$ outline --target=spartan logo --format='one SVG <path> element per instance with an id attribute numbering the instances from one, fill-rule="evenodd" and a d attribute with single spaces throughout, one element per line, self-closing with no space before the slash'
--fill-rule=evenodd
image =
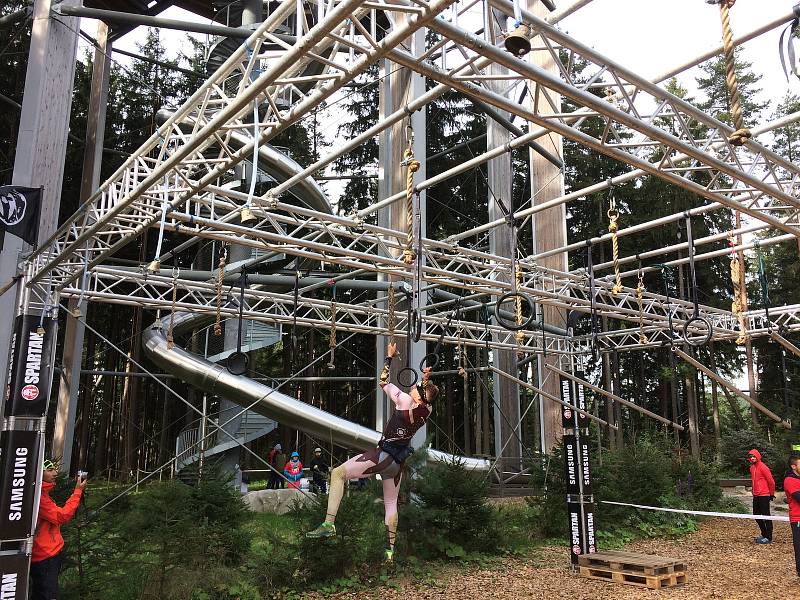
<path id="1" fill-rule="evenodd" d="M 24 218 L 26 210 L 26 200 L 23 194 L 13 189 L 9 189 L 0 196 L 0 220 L 8 226 L 12 226 L 18 224 Z"/>

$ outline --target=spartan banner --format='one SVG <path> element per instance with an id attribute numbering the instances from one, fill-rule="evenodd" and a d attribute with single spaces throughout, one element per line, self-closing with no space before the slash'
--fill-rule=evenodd
<path id="1" fill-rule="evenodd" d="M 34 431 L 7 430 L 0 433 L 0 462 L 2 469 L 0 476 L 0 536 L 3 541 L 25 539 L 31 534 L 38 469 L 38 462 L 37 458 L 39 442 L 38 433 Z"/>
<path id="2" fill-rule="evenodd" d="M 3 600 L 26 600 L 27 596 L 27 590 L 29 563 L 29 556 L 22 554 L 8 554 L 4 555 L 0 555 L 0 598 Z"/>
<path id="3" fill-rule="evenodd" d="M 16 186 L 0 186 L 0 229 L 19 237 L 29 244 L 36 246 L 38 233 L 42 192 L 42 188 L 31 188 Z"/>
<path id="4" fill-rule="evenodd" d="M 6 391 L 5 417 L 42 417 L 46 414 L 52 380 L 53 367 L 52 362 L 52 345 L 56 326 L 54 321 L 49 318 L 42 319 L 37 315 L 20 315 L 16 319 L 12 337 L 9 370 L 10 375 Z"/>
<path id="5" fill-rule="evenodd" d="M 567 378 L 560 376 L 559 380 L 562 400 L 586 412 L 586 404 L 584 388 L 580 385 Z M 566 429 L 575 427 L 575 411 L 571 408 L 562 405 L 562 427 Z M 577 426 L 580 428 L 588 427 L 588 415 L 578 412 L 577 415 Z M 577 372 L 576 376 L 583 378 L 583 374 Z"/>

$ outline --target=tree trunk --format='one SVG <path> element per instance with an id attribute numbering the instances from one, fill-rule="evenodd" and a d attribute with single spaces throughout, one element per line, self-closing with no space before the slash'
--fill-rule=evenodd
<path id="1" fill-rule="evenodd" d="M 712 399 L 712 415 L 714 432 L 715 446 L 715 458 L 717 463 L 721 464 L 721 433 L 719 409 L 718 398 L 718 389 L 716 380 L 711 377 Z M 712 340 L 709 347 L 710 351 L 710 367 L 712 371 L 716 372 L 716 363 L 714 342 Z"/>

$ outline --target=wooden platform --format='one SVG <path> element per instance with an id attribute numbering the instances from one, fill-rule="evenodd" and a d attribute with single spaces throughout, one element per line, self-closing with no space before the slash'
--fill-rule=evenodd
<path id="1" fill-rule="evenodd" d="M 638 553 L 615 551 L 605 551 L 600 553 L 586 554 L 579 556 L 580 575 L 588 578 L 639 586 L 651 589 L 659 589 L 663 587 L 672 587 L 687 583 L 686 563 L 676 559 Z"/>

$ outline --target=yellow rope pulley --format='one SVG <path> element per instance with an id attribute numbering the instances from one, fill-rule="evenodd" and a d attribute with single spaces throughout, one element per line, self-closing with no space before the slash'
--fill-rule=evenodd
<path id="1" fill-rule="evenodd" d="M 735 64 L 735 53 L 734 38 L 730 21 L 730 10 L 737 0 L 715 0 L 709 3 L 719 4 L 722 29 L 723 52 L 725 64 L 726 85 L 730 99 L 730 107 L 733 126 L 735 130 L 728 138 L 729 142 L 736 146 L 743 146 L 752 135 L 751 131 L 744 126 L 744 118 L 739 90 Z"/>
<path id="2" fill-rule="evenodd" d="M 644 333 L 643 310 L 643 294 L 646 290 L 644 283 L 644 273 L 640 270 L 638 274 L 638 283 L 635 291 L 638 305 L 639 317 L 639 344 L 645 344 L 649 343 L 649 337 Z"/>
<path id="3" fill-rule="evenodd" d="M 609 231 L 611 235 L 612 249 L 612 259 L 615 278 L 615 282 L 612 288 L 612 295 L 617 296 L 623 289 L 619 266 L 619 246 L 617 234 L 618 228 L 618 222 L 619 214 L 616 208 L 616 201 L 612 195 L 610 198 L 610 207 L 607 212 L 609 223 Z"/>
<path id="4" fill-rule="evenodd" d="M 216 299 L 216 312 L 214 328 L 213 332 L 215 336 L 222 336 L 221 317 L 222 293 L 225 266 L 226 264 L 226 250 L 224 244 L 220 249 L 215 291 Z"/>
<path id="5" fill-rule="evenodd" d="M 173 332 L 176 307 L 177 293 L 177 285 L 179 273 L 179 269 L 175 268 L 173 272 L 172 299 L 169 325 L 166 337 L 168 349 L 172 349 L 175 345 Z"/>
<path id="6" fill-rule="evenodd" d="M 406 247 L 403 252 L 403 260 L 405 264 L 410 266 L 414 261 L 416 257 L 413 247 L 414 235 L 414 174 L 420 169 L 421 163 L 415 159 L 410 140 L 409 144 L 404 153 L 404 159 L 403 164 L 406 168 L 406 220 L 407 234 Z"/>

